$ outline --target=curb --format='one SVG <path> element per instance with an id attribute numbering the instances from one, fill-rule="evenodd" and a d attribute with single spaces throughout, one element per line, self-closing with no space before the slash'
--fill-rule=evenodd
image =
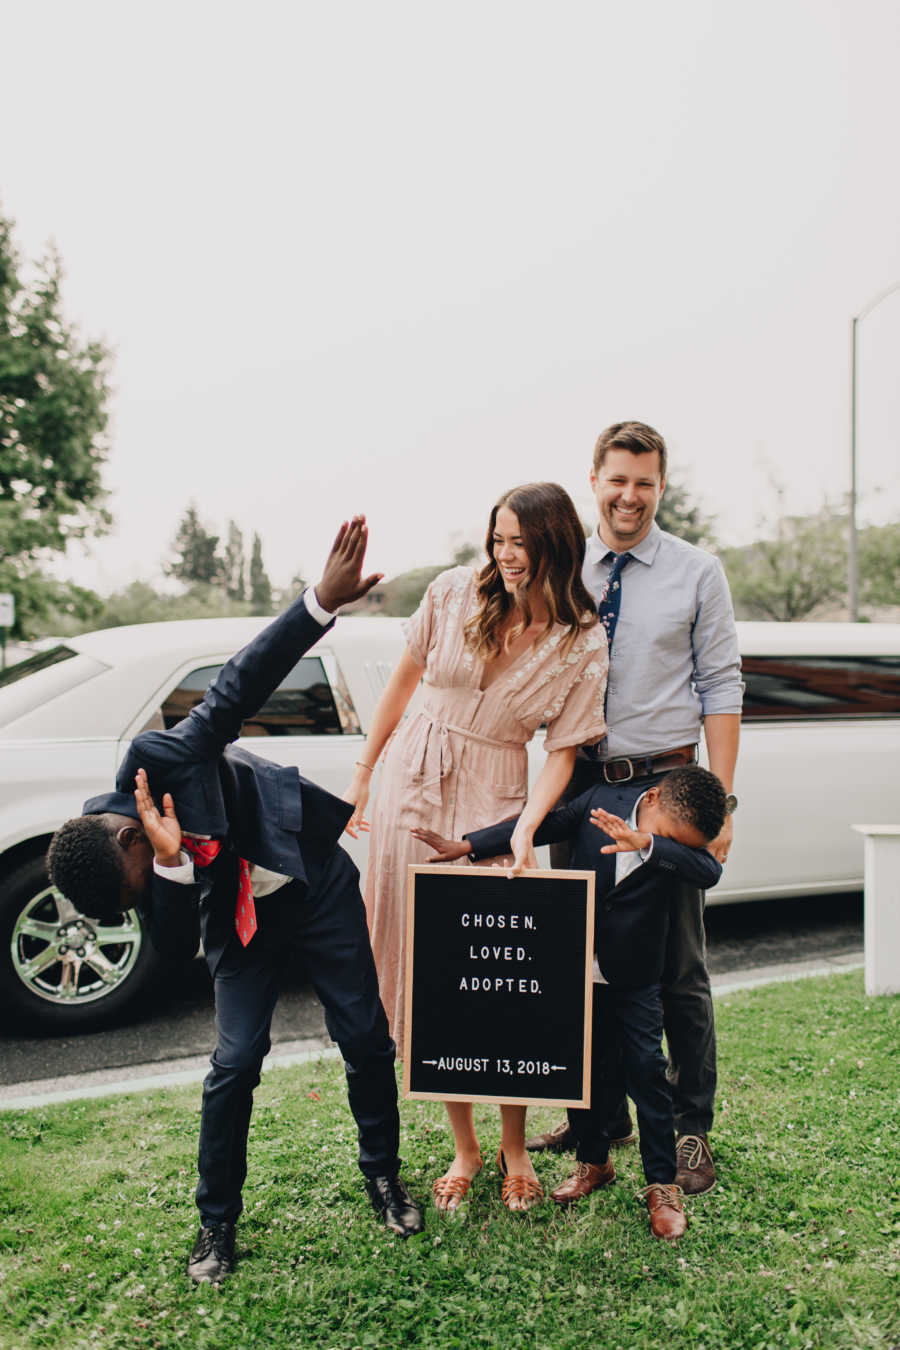
<path id="1" fill-rule="evenodd" d="M 8 1085 L 0 1091 L 0 1110 L 26 1110 L 62 1102 L 112 1096 L 201 1082 L 208 1072 L 208 1056 L 202 1055 L 155 1063 L 97 1071 L 66 1077 Z M 787 963 L 723 973 L 710 977 L 713 997 L 774 984 L 843 973 L 864 968 L 864 959 L 859 951 L 838 954 L 828 960 Z M 324 1038 L 284 1042 L 275 1046 L 263 1062 L 262 1072 L 341 1056 L 337 1048 Z"/>

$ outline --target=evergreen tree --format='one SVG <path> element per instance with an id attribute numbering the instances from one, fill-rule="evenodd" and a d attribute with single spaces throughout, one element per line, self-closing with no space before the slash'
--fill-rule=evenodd
<path id="1" fill-rule="evenodd" d="M 245 575 L 244 542 L 242 532 L 234 520 L 229 520 L 224 559 L 224 575 L 226 591 L 230 599 L 241 601 L 245 600 Z"/>
<path id="2" fill-rule="evenodd" d="M 656 521 L 660 528 L 683 539 L 687 542 L 701 546 L 710 546 L 716 541 L 714 523 L 704 515 L 697 505 L 690 502 L 688 490 L 683 483 L 669 475 L 657 512 Z"/>
<path id="3" fill-rule="evenodd" d="M 180 522 L 173 543 L 175 559 L 164 568 L 166 574 L 189 586 L 197 584 L 214 584 L 223 580 L 223 564 L 218 554 L 219 537 L 208 532 L 201 522 L 195 505 L 191 502 Z"/>
<path id="4" fill-rule="evenodd" d="M 254 532 L 249 570 L 250 603 L 254 613 L 267 614 L 272 610 L 272 587 L 263 563 L 261 540 L 259 534 Z"/>

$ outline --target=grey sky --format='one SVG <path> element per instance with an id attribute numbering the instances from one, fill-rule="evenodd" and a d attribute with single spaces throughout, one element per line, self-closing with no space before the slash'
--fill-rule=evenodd
<path id="1" fill-rule="evenodd" d="M 849 316 L 900 275 L 900 188 L 895 140 L 900 118 L 900 9 L 893 0 L 761 0 L 751 6 L 704 0 L 623 4 L 425 3 L 21 3 L 2 4 L 5 55 L 0 93 L 0 199 L 29 255 L 53 235 L 66 261 L 68 312 L 116 349 L 113 448 L 107 477 L 118 529 L 69 570 L 104 590 L 156 571 L 187 500 L 195 498 L 209 526 L 259 529 L 275 583 L 316 569 L 339 517 L 365 508 L 372 524 L 371 564 L 388 572 L 447 558 L 454 533 L 479 537 L 494 497 L 516 482 L 554 477 L 592 514 L 587 472 L 596 432 L 619 417 L 642 417 L 664 432 L 676 468 L 729 541 L 747 539 L 772 505 L 773 474 L 790 510 L 810 510 L 847 490 Z M 865 320 L 861 346 L 860 484 L 866 519 L 900 517 L 900 295 Z"/>

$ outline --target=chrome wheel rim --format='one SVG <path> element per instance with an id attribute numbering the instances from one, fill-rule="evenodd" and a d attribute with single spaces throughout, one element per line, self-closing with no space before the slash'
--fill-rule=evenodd
<path id="1" fill-rule="evenodd" d="M 108 997 L 131 973 L 137 961 L 143 941 L 141 926 L 134 911 L 123 913 L 113 925 L 84 917 L 52 886 L 36 894 L 25 906 L 14 925 L 10 946 L 13 969 L 17 977 L 30 993 L 43 1001 L 62 1006 L 81 1006 Z"/>

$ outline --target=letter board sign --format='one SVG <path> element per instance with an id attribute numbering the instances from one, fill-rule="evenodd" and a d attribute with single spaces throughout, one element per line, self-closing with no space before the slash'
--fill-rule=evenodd
<path id="1" fill-rule="evenodd" d="M 405 1097 L 586 1107 L 589 1103 L 595 873 L 589 871 L 535 870 L 511 880 L 499 867 L 409 866 L 406 969 L 406 1024 L 403 1087 Z"/>

